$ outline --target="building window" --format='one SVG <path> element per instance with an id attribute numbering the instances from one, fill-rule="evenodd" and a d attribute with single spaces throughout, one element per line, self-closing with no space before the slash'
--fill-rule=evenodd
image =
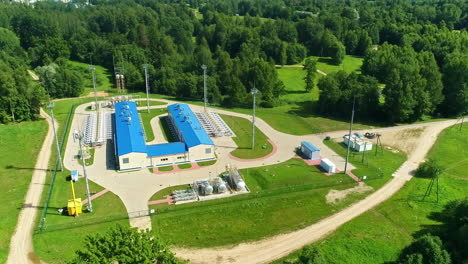
<path id="1" fill-rule="evenodd" d="M 167 161 L 169 159 L 167 158 L 162 158 L 161 161 Z"/>
<path id="2" fill-rule="evenodd" d="M 129 162 L 129 158 L 123 158 L 122 160 L 123 164 L 128 164 Z"/>
<path id="3" fill-rule="evenodd" d="M 206 148 L 205 153 L 206 154 L 210 154 L 211 152 L 211 148 Z"/>
<path id="4" fill-rule="evenodd" d="M 185 157 L 181 156 L 178 156 L 177 159 L 183 159 Z"/>

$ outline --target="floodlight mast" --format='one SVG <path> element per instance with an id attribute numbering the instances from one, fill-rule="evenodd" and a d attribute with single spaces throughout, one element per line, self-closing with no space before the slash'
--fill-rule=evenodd
<path id="1" fill-rule="evenodd" d="M 252 150 L 254 149 L 255 141 L 255 123 L 256 105 L 256 96 L 258 92 L 258 89 L 255 88 L 255 84 L 254 83 L 254 87 L 251 91 L 251 92 L 253 96 L 253 108 L 252 125 L 252 147 L 251 145 Z"/>
<path id="2" fill-rule="evenodd" d="M 207 67 L 204 63 L 201 67 L 203 69 L 204 79 L 204 109 L 206 113 L 207 104 L 208 100 L 207 99 L 207 94 L 206 77 L 206 73 Z"/>
<path id="3" fill-rule="evenodd" d="M 52 122 L 52 128 L 53 128 L 56 145 L 57 152 L 60 165 L 60 170 L 63 171 L 63 166 L 62 162 L 60 149 L 58 141 L 58 139 L 55 127 L 55 122 L 53 110 L 54 104 L 52 101 L 48 106 L 46 107 L 50 109 Z"/>
<path id="4" fill-rule="evenodd" d="M 347 167 L 349 159 L 349 155 L 351 142 L 351 136 L 353 123 L 355 110 L 355 96 L 353 99 L 353 104 L 351 118 L 350 126 L 349 130 L 348 139 L 347 151 L 345 164 L 344 173 L 345 175 L 347 172 Z"/>
<path id="5" fill-rule="evenodd" d="M 149 104 L 149 82 L 148 78 L 149 80 L 148 71 L 148 64 L 144 64 L 145 76 L 146 93 L 147 97 L 147 112 L 150 113 Z"/>
<path id="6" fill-rule="evenodd" d="M 94 65 L 90 65 L 89 68 L 91 70 L 92 74 L 93 87 L 94 91 L 95 104 L 96 112 L 98 109 L 97 92 L 96 84 L 95 67 Z"/>
<path id="7" fill-rule="evenodd" d="M 93 212 L 92 202 L 91 199 L 89 185 L 86 168 L 86 165 L 84 157 L 84 152 L 82 140 L 83 140 L 83 133 L 80 131 L 78 136 L 80 149 L 81 151 L 81 155 L 80 153 L 82 163 L 83 173 L 83 174 L 85 181 L 87 196 L 88 205 L 87 207 L 89 212 Z"/>

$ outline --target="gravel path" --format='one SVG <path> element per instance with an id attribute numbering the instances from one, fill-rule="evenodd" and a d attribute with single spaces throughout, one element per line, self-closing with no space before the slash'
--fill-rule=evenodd
<path id="1" fill-rule="evenodd" d="M 36 218 L 40 207 L 41 198 L 47 174 L 49 161 L 51 154 L 51 148 L 54 139 L 51 119 L 41 108 L 40 112 L 41 116 L 46 119 L 49 125 L 48 131 L 40 151 L 26 196 L 23 207 L 21 210 L 15 232 L 10 243 L 10 250 L 6 264 L 42 263 L 34 252 L 32 241 L 32 232 L 36 222 Z M 58 130 L 58 123 L 55 124 Z"/>

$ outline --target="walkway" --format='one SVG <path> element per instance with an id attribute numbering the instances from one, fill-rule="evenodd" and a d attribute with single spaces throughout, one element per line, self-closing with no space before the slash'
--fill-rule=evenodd
<path id="1" fill-rule="evenodd" d="M 28 191 L 25 198 L 24 204 L 29 206 L 23 206 L 19 215 L 18 221 L 15 232 L 11 239 L 10 245 L 10 249 L 8 257 L 7 264 L 41 263 L 41 262 L 34 252 L 32 241 L 32 232 L 36 222 L 36 218 L 39 211 L 38 208 L 42 208 L 41 200 L 42 194 L 46 179 L 51 152 L 51 148 L 54 138 L 51 119 L 41 108 L 40 111 L 41 116 L 46 119 L 49 125 L 48 132 L 41 147 L 29 187 Z M 58 129 L 58 124 L 56 123 L 56 129 Z"/>

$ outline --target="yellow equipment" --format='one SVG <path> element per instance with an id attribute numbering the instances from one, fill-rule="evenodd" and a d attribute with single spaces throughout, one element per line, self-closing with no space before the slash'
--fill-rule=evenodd
<path id="1" fill-rule="evenodd" d="M 73 199 L 69 200 L 68 201 L 68 206 L 67 204 L 68 211 L 68 215 L 71 216 L 80 216 L 78 215 L 82 213 L 82 203 L 81 198 L 75 198 L 75 194 L 73 181 L 70 181 L 72 190 Z"/>

